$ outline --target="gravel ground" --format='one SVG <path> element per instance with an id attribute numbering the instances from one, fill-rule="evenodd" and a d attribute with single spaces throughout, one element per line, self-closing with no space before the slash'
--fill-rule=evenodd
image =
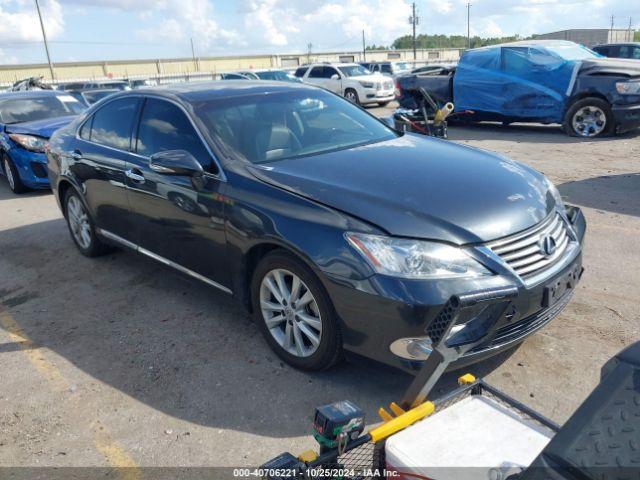
<path id="1" fill-rule="evenodd" d="M 255 466 L 286 449 L 295 453 L 314 446 L 310 433 L 310 417 L 316 405 L 347 398 L 362 406 L 372 422 L 378 406 L 399 398 L 411 377 L 367 363 L 345 364 L 329 372 L 306 374 L 283 365 L 271 352 L 243 309 L 230 298 L 136 254 L 121 252 L 92 261 L 77 253 L 52 196 L 45 192 L 14 196 L 0 179 L 0 462 L 0 466 Z M 640 232 L 640 132 L 611 139 L 581 141 L 564 136 L 557 127 L 482 125 L 450 128 L 450 140 L 506 154 L 547 174 L 559 187 L 566 200 L 582 207 L 589 223 L 584 257 L 585 275 L 570 306 L 555 320 L 516 350 L 468 369 L 555 420 L 563 423 L 597 383 L 600 366 L 611 356 L 637 339 L 640 328 L 639 236 Z M 453 384 L 456 374 L 448 374 L 439 390 Z M 371 109 L 380 116 L 390 110 Z"/>

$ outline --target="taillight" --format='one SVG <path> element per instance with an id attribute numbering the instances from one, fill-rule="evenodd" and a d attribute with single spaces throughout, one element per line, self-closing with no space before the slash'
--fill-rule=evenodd
<path id="1" fill-rule="evenodd" d="M 401 89 L 399 81 L 396 81 L 395 84 L 395 88 L 394 93 L 396 98 L 398 98 L 402 96 L 402 89 Z"/>

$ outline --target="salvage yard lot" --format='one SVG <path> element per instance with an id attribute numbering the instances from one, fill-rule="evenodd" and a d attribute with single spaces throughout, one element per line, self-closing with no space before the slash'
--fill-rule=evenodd
<path id="1" fill-rule="evenodd" d="M 287 367 L 273 354 L 241 306 L 225 295 L 138 255 L 122 251 L 96 260 L 83 258 L 74 246 L 52 195 L 45 192 L 14 196 L 2 180 L 0 190 L 0 466 L 256 466 L 284 450 L 298 452 L 314 446 L 310 434 L 310 416 L 316 405 L 348 398 L 365 409 L 370 424 L 378 406 L 400 398 L 411 377 L 370 363 L 347 363 L 324 373 L 308 374 Z M 506 128 L 489 124 L 472 127 L 450 127 L 450 140 L 502 153 L 542 171 L 554 181 L 567 201 L 582 207 L 588 222 L 584 259 L 585 273 L 574 298 L 562 315 L 514 351 L 467 369 L 558 422 L 564 422 L 598 381 L 599 369 L 608 358 L 638 338 L 640 285 L 640 132 L 615 138 L 587 141 L 567 137 L 556 127 L 514 125 Z M 448 386 L 455 382 L 456 372 L 443 379 Z M 386 114 L 390 110 L 374 109 L 375 114 Z"/>

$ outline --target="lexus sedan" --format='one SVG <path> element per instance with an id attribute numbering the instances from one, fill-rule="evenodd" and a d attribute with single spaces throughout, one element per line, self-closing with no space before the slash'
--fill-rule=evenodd
<path id="1" fill-rule="evenodd" d="M 48 155 L 50 180 L 77 249 L 90 258 L 107 252 L 113 245 L 133 250 L 236 297 L 250 310 L 270 347 L 286 362 L 301 369 L 322 369 L 333 365 L 347 353 L 363 355 L 408 370 L 431 348 L 427 329 L 452 296 L 505 287 L 517 293 L 508 312 L 484 311 L 484 316 L 494 312 L 496 335 L 457 362 L 470 363 L 513 346 L 554 318 L 568 303 L 581 272 L 581 248 L 586 224 L 579 208 L 565 206 L 557 190 L 540 172 L 501 156 L 424 136 L 396 132 L 359 107 L 330 92 L 305 84 L 245 80 L 209 83 L 196 83 L 118 93 L 95 105 L 73 123 L 52 135 Z M 471 319 L 461 317 L 455 332 L 465 331 Z"/>

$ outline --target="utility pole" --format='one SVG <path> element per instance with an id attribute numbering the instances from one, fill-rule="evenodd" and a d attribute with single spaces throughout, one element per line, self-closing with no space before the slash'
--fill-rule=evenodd
<path id="1" fill-rule="evenodd" d="M 467 46 L 469 50 L 471 48 L 470 37 L 470 7 L 472 6 L 469 1 L 467 4 Z"/>
<path id="2" fill-rule="evenodd" d="M 367 62 L 366 61 L 366 53 L 365 34 L 365 30 L 362 30 L 362 39 L 363 57 L 363 61 Z"/>
<path id="3" fill-rule="evenodd" d="M 195 71 L 197 71 L 199 70 L 198 63 L 196 57 L 193 39 L 192 36 L 190 39 L 192 55 Z"/>
<path id="4" fill-rule="evenodd" d="M 311 63 L 311 59 L 312 47 L 313 47 L 312 43 L 308 43 L 307 46 L 307 63 Z"/>
<path id="5" fill-rule="evenodd" d="M 614 22 L 614 15 L 611 15 L 610 33 L 608 42 L 615 42 L 615 39 L 613 38 Z"/>
<path id="6" fill-rule="evenodd" d="M 53 67 L 50 56 L 49 48 L 44 25 L 39 5 L 38 0 L 35 0 L 35 3 L 41 27 L 47 59 L 50 71 L 51 79 L 55 80 Z"/>
<path id="7" fill-rule="evenodd" d="M 628 33 L 628 37 L 627 41 L 632 42 L 633 42 L 634 38 L 634 36 L 632 32 L 632 17 L 629 17 L 629 24 Z"/>
<path id="8" fill-rule="evenodd" d="M 416 5 L 414 1 L 412 4 L 412 16 L 409 17 L 409 22 L 412 26 L 413 35 L 413 56 L 414 60 L 417 60 L 417 55 L 416 51 L 417 47 L 416 36 L 416 27 L 419 23 L 419 18 L 416 14 Z"/>

